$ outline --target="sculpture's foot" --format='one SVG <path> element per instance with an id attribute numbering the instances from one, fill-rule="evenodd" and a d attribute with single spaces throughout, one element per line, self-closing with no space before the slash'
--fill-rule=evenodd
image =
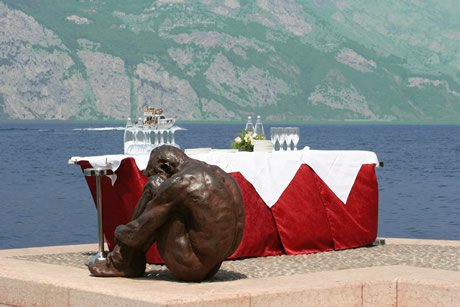
<path id="1" fill-rule="evenodd" d="M 138 277 L 143 276 L 145 270 L 136 270 L 138 271 L 126 269 L 122 270 L 116 268 L 111 261 L 107 258 L 102 260 L 96 259 L 88 264 L 88 268 L 91 273 L 95 276 L 100 277 Z"/>

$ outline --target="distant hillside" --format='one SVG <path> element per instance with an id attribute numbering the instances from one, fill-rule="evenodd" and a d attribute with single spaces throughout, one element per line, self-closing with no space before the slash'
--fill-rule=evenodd
<path id="1" fill-rule="evenodd" d="M 417 1 L 314 0 L 310 1 L 278 0 L 241 1 L 235 0 L 169 0 L 147 1 L 97 0 L 61 1 L 0 0 L 0 119 L 124 119 L 129 116 L 137 117 L 145 105 L 165 108 L 167 115 L 184 120 L 239 120 L 250 114 L 260 114 L 267 120 L 326 121 L 415 121 L 460 122 L 460 2 L 427 0 Z"/>

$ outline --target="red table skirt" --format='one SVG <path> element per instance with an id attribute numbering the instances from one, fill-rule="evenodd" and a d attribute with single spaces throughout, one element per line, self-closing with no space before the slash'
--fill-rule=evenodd
<path id="1" fill-rule="evenodd" d="M 286 254 L 293 255 L 366 246 L 375 241 L 377 235 L 378 215 L 378 187 L 374 164 L 366 164 L 361 167 L 345 205 L 309 166 L 303 164 L 276 204 L 270 209 L 259 196 L 252 185 L 239 172 L 230 173 L 237 181 L 242 191 L 246 214 L 246 221 L 243 239 L 238 249 L 230 258 L 254 257 Z M 136 204 L 142 193 L 147 177 L 142 176 L 133 158 L 125 158 L 116 172 L 117 179 L 113 187 L 108 177 L 102 177 L 102 195 L 103 231 L 110 250 L 114 248 L 114 231 L 117 225 L 129 223 Z M 148 251 L 147 258 L 148 263 L 163 263 L 155 245 Z M 95 202 L 96 200 L 96 177 L 85 177 Z M 77 162 L 83 170 L 92 167 L 88 161 Z"/>

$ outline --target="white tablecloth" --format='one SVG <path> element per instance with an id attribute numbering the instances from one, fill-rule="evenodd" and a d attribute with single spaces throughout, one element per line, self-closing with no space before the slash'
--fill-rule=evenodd
<path id="1" fill-rule="evenodd" d="M 259 195 L 269 207 L 273 206 L 294 177 L 301 164 L 308 164 L 315 172 L 328 186 L 345 205 L 347 199 L 362 164 L 379 164 L 378 158 L 374 152 L 366 151 L 344 151 L 322 150 L 301 150 L 296 151 L 272 152 L 242 152 L 234 153 L 214 151 L 189 156 L 195 159 L 218 166 L 228 173 L 239 172 L 252 184 Z M 150 155 L 106 155 L 104 156 L 80 157 L 72 157 L 69 162 L 87 161 L 95 168 L 101 167 L 110 168 L 115 172 L 124 158 L 131 157 L 135 159 L 137 167 L 141 170 L 145 169 Z M 115 183 L 116 175 L 111 175 L 112 183 Z"/>

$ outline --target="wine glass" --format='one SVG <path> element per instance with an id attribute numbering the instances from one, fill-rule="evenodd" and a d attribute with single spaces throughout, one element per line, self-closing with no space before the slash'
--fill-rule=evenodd
<path id="1" fill-rule="evenodd" d="M 142 125 L 141 127 L 136 128 L 135 141 L 135 145 L 132 150 L 133 152 L 131 153 L 136 154 L 142 153 L 143 149 L 144 146 L 146 142 L 145 137 L 145 132 Z"/>
<path id="2" fill-rule="evenodd" d="M 275 150 L 276 143 L 279 138 L 279 128 L 275 127 L 271 127 L 270 130 L 270 135 L 271 141 L 273 145 L 273 150 Z"/>
<path id="3" fill-rule="evenodd" d="M 165 130 L 161 129 L 160 131 L 159 129 L 160 144 L 159 144 L 160 146 L 165 144 L 164 136 Z"/>
<path id="4" fill-rule="evenodd" d="M 156 147 L 159 146 L 159 134 L 158 136 L 159 130 L 157 129 L 154 130 L 155 135 L 155 139 L 154 144 Z"/>
<path id="5" fill-rule="evenodd" d="M 299 140 L 299 127 L 293 127 L 292 130 L 293 128 L 292 134 L 293 132 L 292 136 L 292 140 L 294 147 L 294 151 L 298 150 L 297 149 L 297 145 Z"/>
<path id="6" fill-rule="evenodd" d="M 280 147 L 280 151 L 284 151 L 284 145 L 286 138 L 287 135 L 286 134 L 285 128 L 279 128 L 280 130 L 278 139 L 279 141 Z"/>
<path id="7" fill-rule="evenodd" d="M 170 130 L 170 145 L 178 147 L 177 146 L 177 144 L 175 142 L 175 130 L 176 129 L 172 128 Z"/>
<path id="8" fill-rule="evenodd" d="M 293 138 L 294 130 L 293 132 L 293 127 L 287 127 L 286 129 L 285 127 L 286 135 L 287 151 L 290 151 L 291 149 L 291 143 Z"/>

